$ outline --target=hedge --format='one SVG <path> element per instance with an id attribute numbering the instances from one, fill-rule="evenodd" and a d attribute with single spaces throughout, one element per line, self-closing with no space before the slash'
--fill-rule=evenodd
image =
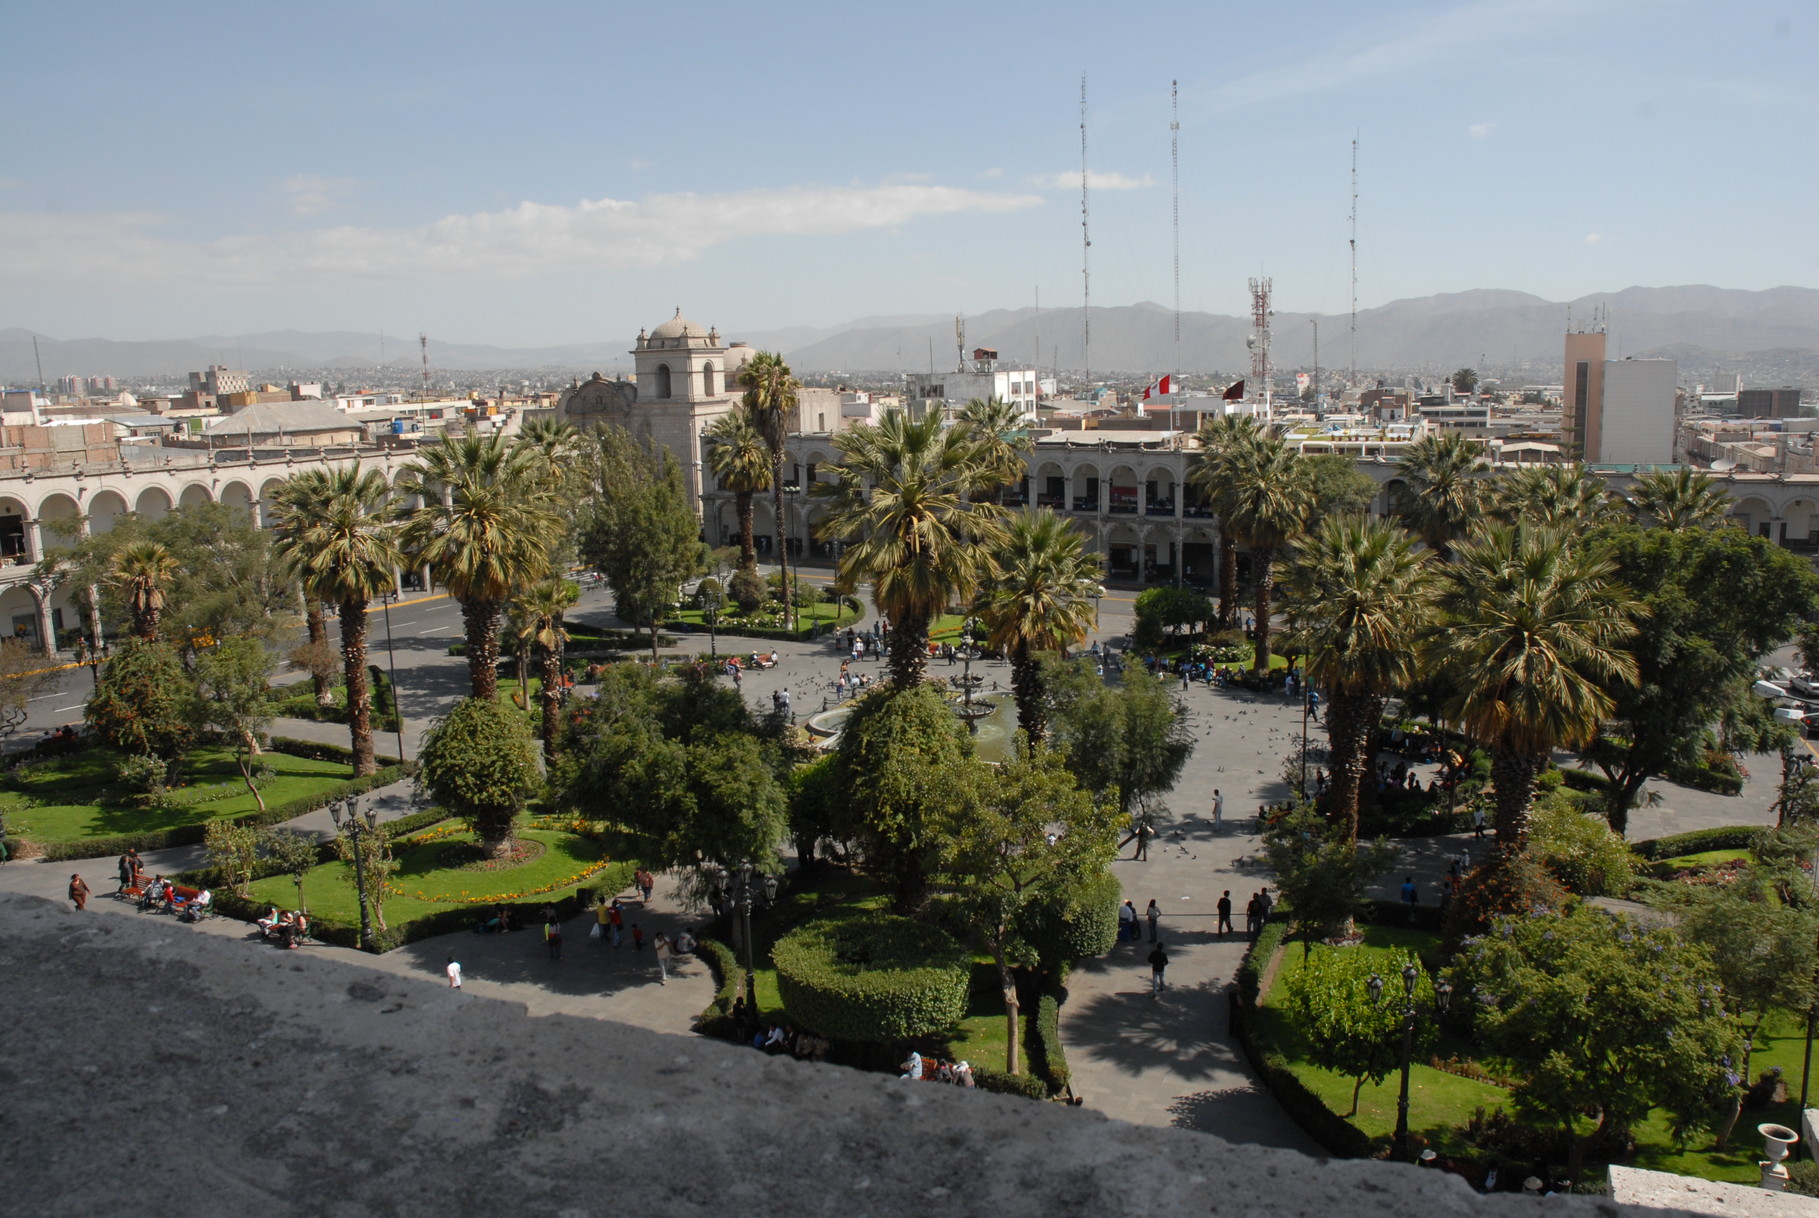
<path id="1" fill-rule="evenodd" d="M 1031 1073 L 1013 1075 L 974 1065 L 973 1072 L 977 1088 L 981 1090 L 1019 1096 L 1034 1100 L 1045 1101 L 1050 1097 L 1046 1082 Z"/>
<path id="2" fill-rule="evenodd" d="M 129 848 L 146 852 L 196 844 L 204 839 L 208 820 L 164 829 L 35 845 L 36 854 L 46 862 L 101 857 L 125 853 Z M 344 799 L 396 782 L 407 776 L 404 768 L 392 765 L 364 778 L 350 780 L 318 794 L 270 805 L 262 812 L 257 811 L 232 818 L 233 823 L 258 828 L 280 824 Z M 277 751 L 307 756 L 274 740 L 273 748 Z"/>
<path id="3" fill-rule="evenodd" d="M 772 950 L 780 995 L 792 1021 L 832 1040 L 896 1044 L 913 1037 L 941 1033 L 959 1024 L 967 1009 L 972 967 L 968 953 L 951 935 L 926 924 L 895 915 L 869 914 L 839 921 L 823 921 L 800 927 L 777 941 Z"/>
<path id="4" fill-rule="evenodd" d="M 1608 794 L 1614 790 L 1614 784 L 1602 774 L 1588 770 L 1563 768 L 1558 771 L 1564 786 L 1574 790 Z"/>
<path id="5" fill-rule="evenodd" d="M 707 965 L 716 983 L 716 992 L 713 1000 L 697 1017 L 695 1030 L 701 1034 L 728 1039 L 739 1039 L 739 1030 L 732 1020 L 732 1012 L 740 989 L 742 974 L 736 955 L 730 947 L 716 939 L 700 939 L 697 944 L 696 956 Z"/>
<path id="6" fill-rule="evenodd" d="M 1733 772 L 1704 765 L 1693 765 L 1684 767 L 1676 767 L 1664 775 L 1669 780 L 1695 789 L 1728 796 L 1740 796 L 1744 783 L 1742 776 Z"/>
<path id="7" fill-rule="evenodd" d="M 1030 1074 L 1042 1080 L 1050 1097 L 1070 1090 L 1071 1076 L 1058 1026 L 1060 1010 L 1067 997 L 1067 990 L 1058 977 L 1049 975 L 1039 994 L 1028 1049 L 1028 1069 Z"/>
<path id="8" fill-rule="evenodd" d="M 1303 1129 L 1333 1155 L 1344 1158 L 1370 1157 L 1377 1150 L 1371 1139 L 1335 1112 L 1296 1075 L 1285 1057 L 1263 1029 L 1256 1015 L 1262 973 L 1282 941 L 1287 926 L 1274 914 L 1248 950 L 1238 970 L 1236 985 L 1230 993 L 1230 1026 L 1255 1071 L 1280 1104 Z"/>
<path id="9" fill-rule="evenodd" d="M 1370 924 L 1386 926 L 1414 926 L 1422 929 L 1438 931 L 1442 925 L 1442 916 L 1438 905 L 1411 905 L 1400 900 L 1380 899 L 1365 900 L 1359 919 Z"/>
<path id="10" fill-rule="evenodd" d="M 1631 847 L 1645 859 L 1651 861 L 1716 850 L 1750 848 L 1765 826 L 1726 826 L 1691 831 L 1679 834 L 1633 843 Z"/>
<path id="11" fill-rule="evenodd" d="M 308 759 L 338 762 L 352 766 L 354 759 L 354 753 L 351 747 L 331 743 L 311 741 L 295 738 L 273 736 L 267 745 L 271 750 Z M 375 760 L 382 767 L 394 767 L 400 764 L 400 759 L 387 755 L 376 755 Z M 406 770 L 415 773 L 415 763 L 406 763 Z"/>
<path id="12" fill-rule="evenodd" d="M 1116 944 L 1118 926 L 1117 915 L 1122 898 L 1120 883 L 1108 869 L 1077 886 L 1060 901 L 1031 907 L 1024 915 L 1020 929 L 1023 937 L 1037 952 L 1045 967 L 1051 970 L 1068 966 L 1080 959 L 1105 955 Z"/>

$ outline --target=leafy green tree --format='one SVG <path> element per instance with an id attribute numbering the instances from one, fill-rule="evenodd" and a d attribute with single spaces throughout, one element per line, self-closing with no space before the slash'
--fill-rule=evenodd
<path id="1" fill-rule="evenodd" d="M 1183 631 L 1196 633 L 1217 615 L 1212 602 L 1205 596 L 1187 589 L 1162 586 L 1149 588 L 1139 593 L 1134 606 L 1134 622 L 1131 637 L 1132 647 L 1148 650 L 1163 646 L 1167 636 Z"/>
<path id="2" fill-rule="evenodd" d="M 1219 628 L 1228 630 L 1235 625 L 1238 593 L 1238 559 L 1236 538 L 1226 518 L 1227 504 L 1222 496 L 1233 478 L 1233 468 L 1237 455 L 1259 438 L 1260 431 L 1255 419 L 1247 415 L 1221 415 L 1203 422 L 1196 436 L 1196 449 L 1188 455 L 1186 479 L 1205 493 L 1219 517 Z"/>
<path id="3" fill-rule="evenodd" d="M 1305 955 L 1301 967 L 1286 978 L 1287 1013 L 1304 1042 L 1309 1062 L 1355 1080 L 1349 1117 L 1356 1116 L 1361 1089 L 1366 1081 L 1378 1086 L 1401 1065 L 1404 1015 L 1408 1001 L 1398 968 L 1388 967 L 1387 962 L 1352 951 L 1323 948 Z M 1435 1001 L 1434 979 L 1411 956 L 1407 962 L 1418 969 L 1413 1001 L 1419 1012 L 1432 1012 Z M 1433 1018 L 1419 1017 L 1414 1022 L 1414 1051 L 1423 1057 L 1430 1052 L 1437 1034 L 1437 1023 Z M 1368 983 L 1375 973 L 1383 982 L 1381 997 L 1373 1000 Z"/>
<path id="4" fill-rule="evenodd" d="M 1381 489 L 1376 480 L 1361 471 L 1351 456 L 1333 453 L 1302 456 L 1301 461 L 1306 471 L 1312 498 L 1309 519 L 1310 526 L 1334 517 L 1368 514 Z"/>
<path id="5" fill-rule="evenodd" d="M 99 675 L 97 688 L 85 707 L 86 723 L 100 741 L 128 755 L 157 759 L 164 767 L 165 781 L 169 781 L 184 752 L 194 741 L 194 684 L 173 647 L 136 636 L 118 641 Z"/>
<path id="6" fill-rule="evenodd" d="M 390 489 L 381 471 L 355 465 L 304 471 L 285 481 L 271 506 L 279 556 L 301 581 L 309 598 L 331 602 L 337 607 L 354 774 L 363 777 L 377 772 L 367 666 L 368 609 L 371 602 L 396 590 L 396 569 L 403 561 L 389 504 Z"/>
<path id="7" fill-rule="evenodd" d="M 423 737 L 418 782 L 430 798 L 467 822 L 490 858 L 508 857 L 514 845 L 516 820 L 539 781 L 537 752 L 522 714 L 487 697 L 472 697 L 463 699 Z"/>
<path id="8" fill-rule="evenodd" d="M 890 668 L 893 682 L 901 689 L 920 683 L 926 669 L 929 625 L 950 604 L 969 599 L 989 571 L 989 556 L 1001 543 L 1005 510 L 996 504 L 973 501 L 973 493 L 992 486 L 995 473 L 965 429 L 944 427 L 937 415 L 916 422 L 897 410 L 887 410 L 878 424 L 858 426 L 834 438 L 843 458 L 833 468 L 835 482 L 817 484 L 810 493 L 832 501 L 822 536 L 847 541 L 837 572 L 842 591 L 869 581 L 876 606 L 891 620 Z"/>
<path id="9" fill-rule="evenodd" d="M 894 908 L 905 914 L 917 912 L 925 901 L 945 844 L 942 827 L 950 822 L 967 794 L 971 750 L 952 710 L 935 690 L 924 686 L 890 687 L 863 698 L 847 721 L 835 749 L 831 781 L 845 795 L 833 837 L 857 843 L 865 868 L 882 878 L 890 887 Z"/>
<path id="10" fill-rule="evenodd" d="M 296 889 L 298 910 L 308 913 L 305 897 L 305 882 L 310 871 L 317 865 L 320 851 L 314 837 L 304 832 L 280 827 L 271 827 L 259 835 L 259 849 L 262 856 L 269 861 L 278 873 L 291 876 Z"/>
<path id="11" fill-rule="evenodd" d="M 708 466 L 723 489 L 733 491 L 740 528 L 740 568 L 753 568 L 756 562 L 753 525 L 753 498 L 755 493 L 770 488 L 774 472 L 771 452 L 765 436 L 742 404 L 714 423 L 706 432 Z"/>
<path id="12" fill-rule="evenodd" d="M 1678 1140 L 1710 1126 L 1734 1084 L 1726 1077 L 1742 1054 L 1741 1036 L 1725 1006 L 1722 983 L 1707 952 L 1666 929 L 1648 929 L 1627 917 L 1581 903 L 1561 913 L 1507 919 L 1465 946 L 1454 967 L 1454 983 L 1474 1013 L 1478 1042 L 1518 1080 L 1510 1095 L 1517 1117 L 1537 1127 L 1557 1129 L 1569 1144 L 1569 1173 L 1577 1179 L 1588 1147 L 1603 1135 L 1623 1135 L 1657 1106 L 1668 1111 Z"/>
<path id="13" fill-rule="evenodd" d="M 1669 530 L 1717 527 L 1724 523 L 1732 505 L 1730 496 L 1709 474 L 1689 466 L 1681 466 L 1672 471 L 1655 471 L 1639 476 L 1632 485 L 1627 504 L 1638 522 Z"/>
<path id="14" fill-rule="evenodd" d="M 773 492 L 774 534 L 780 571 L 788 578 L 789 557 L 785 523 L 782 467 L 789 433 L 793 425 L 798 426 L 798 396 L 801 385 L 779 353 L 760 351 L 748 360 L 737 375 L 743 391 L 741 405 L 766 442 L 771 452 L 772 470 L 769 484 Z"/>
<path id="15" fill-rule="evenodd" d="M 206 824 L 204 834 L 204 850 L 210 866 L 217 870 L 238 896 L 245 898 L 248 894 L 248 886 L 259 857 L 259 834 L 255 829 L 229 818 L 215 818 Z"/>
<path id="16" fill-rule="evenodd" d="M 267 691 L 275 660 L 262 641 L 254 638 L 229 638 L 198 656 L 194 674 L 200 725 L 218 732 L 232 744 L 235 762 L 260 811 L 266 806 L 254 778 L 252 758 L 260 752 L 259 739 L 269 728 L 273 717 Z"/>
<path id="17" fill-rule="evenodd" d="M 1786 642 L 1803 619 L 1819 612 L 1819 580 L 1808 562 L 1772 542 L 1733 528 L 1648 528 L 1628 524 L 1607 530 L 1603 538 L 1618 576 L 1640 603 L 1635 635 L 1625 648 L 1635 661 L 1636 680 L 1611 687 L 1613 704 L 1587 754 L 1613 782 L 1608 812 L 1612 827 L 1621 832 L 1646 780 L 1673 767 L 1695 763 L 1708 728 L 1757 701 L 1749 689 L 1763 655 Z"/>
<path id="18" fill-rule="evenodd" d="M 0 741 L 10 738 L 24 725 L 29 715 L 29 704 L 41 696 L 53 692 L 62 674 L 47 666 L 44 654 L 19 639 L 0 639 Z"/>
<path id="19" fill-rule="evenodd" d="M 461 605 L 472 696 L 487 699 L 496 697 L 500 622 L 505 604 L 516 591 L 545 577 L 551 569 L 552 548 L 562 535 L 558 493 L 549 480 L 547 467 L 536 449 L 515 444 L 496 434 L 488 436 L 447 436 L 438 444 L 423 450 L 398 481 L 398 493 L 422 500 L 404 519 L 398 543 L 412 564 L 426 565 Z"/>
<path id="20" fill-rule="evenodd" d="M 587 562 L 601 571 L 614 593 L 617 614 L 626 621 L 648 628 L 653 663 L 658 655 L 657 630 L 669 606 L 676 602 L 681 585 L 702 570 L 708 551 L 700 539 L 700 522 L 689 500 L 679 467 L 669 451 L 653 445 L 640 447 L 620 433 L 622 474 L 617 486 L 597 502 L 582 535 L 582 552 Z"/>
<path id="21" fill-rule="evenodd" d="M 1080 531 L 1059 515 L 1045 509 L 1013 518 L 983 584 L 979 603 L 990 644 L 1008 656 L 1012 669 L 1012 688 L 1019 714 L 1019 724 L 1033 743 L 1040 744 L 1046 736 L 1046 699 L 1039 656 L 1079 644 L 1086 636 L 1092 621 L 1092 595 L 1097 589 L 1098 562 L 1085 551 Z"/>
<path id="22" fill-rule="evenodd" d="M 1185 710 L 1162 684 L 1133 669 L 1130 681 L 1107 686 L 1086 663 L 1055 661 L 1046 666 L 1044 681 L 1050 693 L 1051 739 L 1085 790 L 1115 798 L 1121 819 L 1147 808 L 1151 800 L 1173 788 L 1196 744 L 1185 722 Z"/>
<path id="23" fill-rule="evenodd" d="M 1415 645 L 1433 616 L 1434 581 L 1408 534 L 1386 522 L 1358 516 L 1326 519 L 1298 543 L 1290 555 L 1284 575 L 1284 603 L 1291 641 L 1306 654 L 1306 676 L 1327 695 L 1331 785 L 1326 804 L 1331 817 L 1354 841 L 1357 837 L 1361 785 L 1374 757 L 1373 743 L 1387 699 L 1415 680 Z"/>
<path id="24" fill-rule="evenodd" d="M 1580 810 L 1579 802 L 1567 791 L 1556 791 L 1546 797 L 1537 799 L 1532 807 L 1528 852 L 1547 869 L 1570 891 L 1581 896 L 1627 897 L 1635 889 L 1640 871 L 1639 861 L 1621 836 L 1600 817 Z"/>
<path id="25" fill-rule="evenodd" d="M 1482 516 L 1490 483 L 1483 475 L 1490 467 L 1481 445 L 1456 431 L 1446 431 L 1419 438 L 1398 461 L 1397 473 L 1407 487 L 1395 508 L 1404 525 L 1443 559 L 1450 556 L 1452 543 L 1465 536 Z"/>
<path id="26" fill-rule="evenodd" d="M 1597 546 L 1575 545 L 1560 531 L 1519 525 L 1487 528 L 1457 549 L 1454 561 L 1441 569 L 1437 624 L 1425 634 L 1423 659 L 1448 688 L 1440 714 L 1491 752 L 1499 857 L 1520 851 L 1527 832 L 1527 816 L 1537 777 L 1552 749 L 1586 744 L 1614 706 L 1610 690 L 1636 678 L 1635 659 L 1624 649 L 1633 637 L 1636 605 L 1616 578 L 1616 564 Z"/>
<path id="27" fill-rule="evenodd" d="M 1019 933 L 1029 910 L 1046 899 L 1055 899 L 1104 870 L 1116 852 L 1118 822 L 1114 806 L 1079 789 L 1057 753 L 1023 751 L 996 769 L 973 761 L 968 767 L 970 791 L 951 808 L 942 830 L 941 873 L 944 884 L 954 892 L 958 906 L 996 964 L 1007 1018 L 1007 1072 L 1020 1073 L 1020 1009 L 1013 966 L 1034 960 L 1035 954 Z"/>
<path id="28" fill-rule="evenodd" d="M 1254 673 L 1266 673 L 1270 666 L 1275 556 L 1301 534 L 1314 507 L 1313 492 L 1307 470 L 1296 451 L 1280 439 L 1266 438 L 1236 448 L 1229 462 L 1230 479 L 1217 494 L 1222 525 L 1252 552 L 1254 584 Z"/>
<path id="29" fill-rule="evenodd" d="M 379 833 L 367 833 L 359 850 L 354 849 L 354 822 L 348 821 L 331 841 L 337 858 L 347 865 L 346 880 L 358 893 L 363 882 L 367 905 L 377 930 L 387 930 L 383 909 L 400 866 L 391 849 L 391 838 L 382 825 Z M 363 873 L 356 879 L 356 868 Z"/>
<path id="30" fill-rule="evenodd" d="M 1309 804 L 1301 804 L 1276 820 L 1265 833 L 1264 853 L 1283 899 L 1291 930 L 1302 936 L 1305 956 L 1311 949 L 1313 940 L 1345 933 L 1367 903 L 1370 886 L 1394 864 L 1398 852 L 1384 840 L 1361 846 L 1342 825 L 1324 821 Z"/>

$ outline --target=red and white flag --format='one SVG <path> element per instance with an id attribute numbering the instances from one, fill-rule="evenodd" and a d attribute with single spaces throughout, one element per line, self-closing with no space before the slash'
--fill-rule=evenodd
<path id="1" fill-rule="evenodd" d="M 1172 375 L 1165 375 L 1157 382 L 1144 391 L 1143 400 L 1147 401 L 1154 397 L 1168 396 L 1173 393 Z"/>

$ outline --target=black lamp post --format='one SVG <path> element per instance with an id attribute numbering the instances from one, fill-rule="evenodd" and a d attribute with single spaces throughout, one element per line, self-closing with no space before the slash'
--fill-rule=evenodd
<path id="1" fill-rule="evenodd" d="M 360 911 L 361 945 L 364 950 L 372 951 L 373 946 L 371 915 L 365 880 L 365 851 L 369 848 L 368 837 L 377 832 L 378 817 L 375 808 L 369 808 L 362 817 L 359 812 L 357 797 L 350 798 L 330 804 L 331 817 L 338 831 L 344 828 L 349 835 L 354 855 L 357 895 Z"/>
<path id="2" fill-rule="evenodd" d="M 1413 1033 L 1418 1012 L 1415 1001 L 1415 990 L 1421 971 L 1411 961 L 1400 970 L 1406 999 L 1403 1015 L 1403 1036 L 1398 1114 L 1391 1152 L 1392 1159 L 1407 1158 L 1409 1134 L 1408 1122 L 1410 1077 L 1413 1047 Z M 1450 984 L 1442 981 L 1435 989 L 1436 1016 L 1446 1013 L 1453 992 Z M 1385 985 L 1382 976 L 1373 973 L 1366 982 L 1373 1004 L 1381 1000 Z"/>
<path id="3" fill-rule="evenodd" d="M 747 998 L 748 1017 L 755 1026 L 757 1019 L 754 958 L 751 923 L 754 896 L 753 889 L 754 865 L 748 860 L 740 864 L 737 897 L 742 924 L 742 937 L 745 953 L 745 990 Z"/>

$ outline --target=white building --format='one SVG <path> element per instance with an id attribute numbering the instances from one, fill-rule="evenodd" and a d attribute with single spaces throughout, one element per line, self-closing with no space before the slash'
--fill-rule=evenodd
<path id="1" fill-rule="evenodd" d="M 1026 412 L 1035 411 L 1040 393 L 1040 381 L 1036 370 L 1011 367 L 1000 367 L 997 351 L 986 348 L 974 348 L 971 359 L 952 371 L 907 374 L 905 397 L 911 400 L 939 400 L 955 410 L 973 399 L 999 398 Z"/>
<path id="2" fill-rule="evenodd" d="M 1670 359 L 1627 359 L 1605 361 L 1601 439 L 1596 456 L 1587 455 L 1600 463 L 1626 465 L 1664 465 L 1672 462 L 1678 363 Z"/>

